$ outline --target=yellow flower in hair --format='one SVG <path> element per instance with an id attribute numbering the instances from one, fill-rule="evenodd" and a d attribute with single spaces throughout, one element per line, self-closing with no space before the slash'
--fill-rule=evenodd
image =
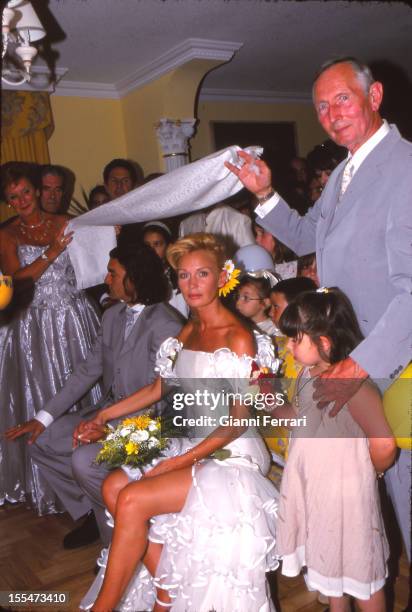
<path id="1" fill-rule="evenodd" d="M 239 283 L 238 277 L 240 274 L 240 270 L 235 268 L 234 264 L 232 260 L 227 260 L 224 265 L 222 269 L 226 271 L 226 281 L 224 285 L 219 289 L 219 296 L 226 297 Z"/>

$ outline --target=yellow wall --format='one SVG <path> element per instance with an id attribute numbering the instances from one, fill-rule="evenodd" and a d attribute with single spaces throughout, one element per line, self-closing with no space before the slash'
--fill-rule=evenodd
<path id="1" fill-rule="evenodd" d="M 49 141 L 50 162 L 70 168 L 76 174 L 76 187 L 74 197 L 82 201 L 81 187 L 87 192 L 96 184 L 102 182 L 102 169 L 112 159 L 116 157 L 127 157 L 127 151 L 125 139 L 121 101 L 117 100 L 57 96 L 51 95 L 51 103 L 54 121 L 54 131 Z"/>
<path id="2" fill-rule="evenodd" d="M 168 74 L 128 94 L 121 100 L 125 132 L 125 140 L 128 157 L 138 162 L 145 175 L 155 172 L 163 171 L 161 156 L 155 131 L 155 125 L 164 114 L 163 106 L 164 98 L 164 90 L 169 78 Z"/>
<path id="3" fill-rule="evenodd" d="M 191 155 L 192 161 L 214 151 L 212 121 L 250 121 L 273 122 L 292 121 L 296 123 L 296 134 L 298 154 L 304 156 L 317 144 L 325 140 L 326 136 L 317 121 L 315 113 L 310 103 L 290 103 L 274 104 L 243 102 L 235 102 L 221 101 L 217 102 L 207 101 L 200 101 L 197 114 L 199 121 L 197 132 L 191 143 Z"/>

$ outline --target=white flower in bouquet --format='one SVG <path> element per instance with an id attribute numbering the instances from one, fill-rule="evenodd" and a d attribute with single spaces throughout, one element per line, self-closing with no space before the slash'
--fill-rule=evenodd
<path id="1" fill-rule="evenodd" d="M 133 442 L 140 443 L 145 441 L 149 439 L 150 435 L 148 431 L 146 430 L 140 430 L 131 434 L 130 439 Z"/>

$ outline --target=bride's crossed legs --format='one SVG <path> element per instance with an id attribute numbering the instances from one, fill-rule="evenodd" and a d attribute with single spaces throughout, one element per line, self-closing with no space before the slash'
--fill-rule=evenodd
<path id="1" fill-rule="evenodd" d="M 107 507 L 114 518 L 115 527 L 103 585 L 93 607 L 93 612 L 108 612 L 114 609 L 120 600 L 136 568 L 139 561 L 143 562 L 150 573 L 154 576 L 160 557 L 162 546 L 148 541 L 149 520 L 154 516 L 177 512 L 183 508 L 188 493 L 192 485 L 192 468 L 188 467 L 129 483 L 126 473 L 121 470 L 117 470 L 107 477 L 103 485 L 103 497 Z M 166 591 L 158 591 L 158 599 L 167 604 L 170 600 Z M 165 611 L 167 607 L 156 604 L 153 612 Z"/>

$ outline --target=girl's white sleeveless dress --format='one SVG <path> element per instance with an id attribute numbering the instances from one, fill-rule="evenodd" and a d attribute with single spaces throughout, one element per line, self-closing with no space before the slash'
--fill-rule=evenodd
<path id="1" fill-rule="evenodd" d="M 289 453 L 281 484 L 276 551 L 282 559 L 282 573 L 287 576 L 297 576 L 305 567 L 305 579 L 309 590 L 318 590 L 326 596 L 340 597 L 345 593 L 364 600 L 383 587 L 387 573 L 386 564 L 389 552 L 380 506 L 376 473 L 370 458 L 367 439 L 345 405 L 336 417 L 328 417 L 330 406 L 323 410 L 318 409 L 313 399 L 313 383 L 306 368 L 298 381 L 296 389 L 300 389 L 298 417 L 306 417 L 306 425 L 299 430 L 295 427 L 289 447 Z"/>

